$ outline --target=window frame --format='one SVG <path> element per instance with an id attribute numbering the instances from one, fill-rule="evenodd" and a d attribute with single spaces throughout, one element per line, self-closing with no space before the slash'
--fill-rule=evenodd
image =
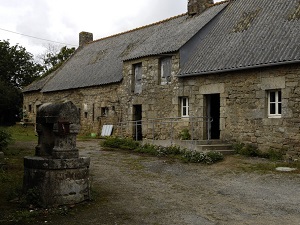
<path id="1" fill-rule="evenodd" d="M 189 117 L 189 98 L 187 97 L 180 97 L 180 107 L 181 117 L 185 118 Z"/>
<path id="2" fill-rule="evenodd" d="M 132 80 L 133 78 L 132 86 L 132 90 L 134 94 L 141 94 L 142 90 L 142 76 L 143 72 L 142 63 L 136 63 L 138 64 L 133 64 L 132 68 L 133 70 L 133 75 Z"/>
<path id="3" fill-rule="evenodd" d="M 172 78 L 172 57 L 162 57 L 164 58 L 160 58 L 159 63 L 159 72 L 160 70 L 159 77 L 159 84 L 164 85 L 170 83 Z"/>
<path id="4" fill-rule="evenodd" d="M 281 118 L 282 116 L 282 91 L 277 89 L 278 90 L 268 90 L 267 93 L 268 111 L 268 118 Z M 272 105 L 274 105 L 274 109 L 274 113 L 270 111 L 273 111 L 272 109 Z M 272 97 L 271 94 L 275 93 L 274 94 L 276 95 Z M 271 99 L 274 98 L 274 100 Z"/>

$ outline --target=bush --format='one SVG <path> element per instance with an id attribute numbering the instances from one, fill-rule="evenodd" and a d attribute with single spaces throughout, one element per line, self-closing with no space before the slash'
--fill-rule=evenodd
<path id="1" fill-rule="evenodd" d="M 109 137 L 107 139 L 101 143 L 101 146 L 105 147 L 114 148 L 118 148 L 122 149 L 133 150 L 139 147 L 139 142 L 137 142 L 129 138 L 110 137 Z"/>
<path id="2" fill-rule="evenodd" d="M 273 161 L 283 160 L 284 158 L 284 157 L 286 150 L 282 149 L 274 149 L 270 148 L 267 152 L 261 154 L 261 157 L 269 159 Z"/>
<path id="3" fill-rule="evenodd" d="M 259 150 L 256 146 L 248 144 L 239 143 L 235 143 L 234 145 L 233 143 L 233 150 L 234 148 L 236 154 L 238 154 L 251 157 L 257 157 L 266 158 L 272 160 L 272 161 L 283 160 L 286 150 L 284 149 L 274 149 L 270 148 L 267 152 L 263 152 Z"/>
<path id="4" fill-rule="evenodd" d="M 190 140 L 191 138 L 191 136 L 188 129 L 183 129 L 179 134 L 179 139 L 184 140 Z"/>
<path id="5" fill-rule="evenodd" d="M 0 151 L 1 151 L 6 148 L 12 139 L 11 140 L 11 135 L 7 132 L 4 130 L 0 129 Z"/>
<path id="6" fill-rule="evenodd" d="M 216 162 L 220 161 L 224 159 L 224 157 L 221 153 L 217 152 L 210 152 L 206 153 L 194 151 L 190 151 L 188 150 L 184 152 L 182 156 L 183 160 L 187 162 L 198 163 L 212 164 Z"/>
<path id="7" fill-rule="evenodd" d="M 192 151 L 186 149 L 182 149 L 178 146 L 170 146 L 166 147 L 149 144 L 140 145 L 139 142 L 133 141 L 132 139 L 124 138 L 113 137 L 109 137 L 103 142 L 101 144 L 102 147 L 116 148 L 121 149 L 132 150 L 139 153 L 145 153 L 150 155 L 168 157 L 177 157 L 181 158 L 184 162 L 200 163 L 211 164 L 223 160 L 224 156 L 220 153 L 216 152 L 209 152 L 207 153 Z"/>
<path id="8" fill-rule="evenodd" d="M 234 145 L 233 143 L 233 148 L 236 154 L 245 155 L 245 156 L 254 157 L 261 156 L 262 153 L 261 152 L 256 146 L 250 144 L 236 143 Z"/>

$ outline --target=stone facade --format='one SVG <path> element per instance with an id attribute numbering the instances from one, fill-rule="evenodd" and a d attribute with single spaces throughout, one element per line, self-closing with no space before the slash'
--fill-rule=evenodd
<path id="1" fill-rule="evenodd" d="M 44 103 L 51 102 L 67 101 L 68 100 L 72 101 L 80 110 L 81 134 L 88 134 L 92 132 L 97 132 L 101 128 L 103 124 L 114 124 L 121 120 L 122 114 L 122 109 L 120 105 L 120 98 L 118 94 L 120 86 L 119 84 L 106 85 L 106 86 L 77 89 L 57 92 L 42 93 L 38 92 L 32 92 L 24 94 L 24 110 L 26 110 L 29 120 L 35 123 L 35 118 L 38 106 Z M 31 108 L 31 111 L 28 109 Z"/>
<path id="2" fill-rule="evenodd" d="M 255 144 L 262 150 L 266 150 L 271 147 L 277 149 L 288 148 L 288 154 L 294 157 L 298 157 L 300 153 L 299 142 L 300 138 L 299 101 L 300 64 L 268 67 L 216 74 L 181 78 L 175 77 L 179 70 L 179 53 L 171 55 L 171 81 L 163 84 L 160 79 L 160 63 L 161 57 L 156 56 L 123 62 L 123 80 L 119 83 L 96 87 L 50 93 L 25 93 L 24 98 L 24 108 L 31 104 L 33 108 L 45 102 L 54 102 L 60 100 L 72 100 L 77 107 L 81 109 L 81 117 L 82 133 L 88 134 L 92 132 L 99 133 L 104 124 L 114 124 L 114 134 L 134 137 L 136 130 L 132 121 L 136 120 L 135 115 L 135 107 L 140 106 L 143 123 L 141 132 L 143 138 L 165 139 L 178 138 L 178 134 L 185 128 L 192 130 L 194 139 L 208 139 L 211 133 L 206 117 L 209 117 L 207 109 L 209 104 L 207 98 L 212 95 L 219 98 L 219 110 L 218 127 L 219 131 L 218 138 L 229 142 L 236 141 Z M 282 90 L 282 118 L 268 118 L 268 107 L 267 96 L 268 90 Z M 142 89 L 140 93 L 134 93 L 134 65 L 142 64 Z M 189 117 L 181 117 L 180 110 L 180 99 L 183 95 L 189 98 Z M 163 123 L 158 119 L 174 118 L 174 122 Z M 29 118 L 34 118 L 34 112 L 29 113 Z M 150 120 L 156 119 L 155 125 Z"/>
<path id="3" fill-rule="evenodd" d="M 219 94 L 220 100 L 220 139 L 224 140 L 255 144 L 262 150 L 266 150 L 270 148 L 280 149 L 284 148 L 288 149 L 288 155 L 299 158 L 300 154 L 299 139 L 300 141 L 299 100 L 300 65 L 275 66 L 266 68 L 246 70 L 212 75 L 207 75 L 185 78 L 178 85 L 185 91 L 193 90 L 189 97 L 191 98 L 190 105 L 191 114 L 199 116 L 205 116 L 206 108 L 206 97 L 212 94 Z M 269 90 L 281 90 L 282 94 L 282 114 L 280 118 L 268 118 L 268 98 L 267 94 Z M 205 128 L 202 133 L 205 134 Z"/>

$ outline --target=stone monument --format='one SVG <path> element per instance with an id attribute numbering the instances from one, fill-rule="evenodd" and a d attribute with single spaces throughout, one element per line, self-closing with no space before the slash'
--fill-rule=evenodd
<path id="1" fill-rule="evenodd" d="M 75 105 L 70 101 L 68 102 L 52 104 L 53 103 L 47 103 L 40 106 L 37 112 L 36 122 L 37 124 L 36 128 L 38 135 L 38 144 L 35 151 L 35 156 L 27 157 L 24 158 L 24 170 L 23 189 L 26 195 L 29 191 L 35 191 L 41 205 L 45 207 L 61 205 L 74 204 L 90 199 L 89 165 L 90 161 L 90 157 L 79 157 L 79 153 L 76 147 L 76 137 L 80 129 L 80 118 L 79 111 Z"/>

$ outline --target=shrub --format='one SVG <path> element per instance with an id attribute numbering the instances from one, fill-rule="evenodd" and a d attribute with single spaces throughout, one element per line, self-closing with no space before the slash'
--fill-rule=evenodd
<path id="1" fill-rule="evenodd" d="M 153 145 L 149 144 L 143 144 L 145 145 L 141 145 L 133 151 L 141 153 L 146 153 L 152 155 L 156 155 L 154 156 L 158 155 L 158 146 Z"/>
<path id="2" fill-rule="evenodd" d="M 191 138 L 191 136 L 188 129 L 183 129 L 179 134 L 179 139 L 184 140 L 190 140 Z"/>
<path id="3" fill-rule="evenodd" d="M 266 158 L 272 160 L 272 161 L 283 160 L 286 150 L 284 149 L 274 149 L 270 148 L 267 152 L 263 152 L 259 150 L 256 146 L 249 144 L 240 143 L 236 143 L 232 146 L 235 151 L 236 154 L 238 154 L 251 157 L 257 157 Z"/>
<path id="4" fill-rule="evenodd" d="M 270 159 L 270 160 L 274 161 L 283 160 L 284 158 L 284 157 L 286 150 L 284 149 L 276 149 L 270 148 L 267 152 L 263 153 L 261 153 L 261 157 Z"/>
<path id="5" fill-rule="evenodd" d="M 211 164 L 223 160 L 224 156 L 218 152 L 207 152 L 207 153 L 192 151 L 186 149 L 182 149 L 178 146 L 170 146 L 166 147 L 153 145 L 151 144 L 147 144 L 141 145 L 137 142 L 127 138 L 109 137 L 104 141 L 100 144 L 104 147 L 116 148 L 120 149 L 133 150 L 139 153 L 144 153 L 156 156 L 171 157 L 178 156 L 186 162 Z"/>
<path id="6" fill-rule="evenodd" d="M 224 155 L 219 152 L 213 151 L 208 152 L 206 153 L 209 158 L 211 158 L 212 162 L 216 162 L 221 161 L 224 159 Z"/>
<path id="7" fill-rule="evenodd" d="M 250 144 L 236 143 L 234 145 L 233 143 L 233 148 L 236 154 L 245 155 L 245 156 L 254 157 L 261 156 L 262 153 L 261 152 L 256 146 Z"/>
<path id="8" fill-rule="evenodd" d="M 101 143 L 101 146 L 105 147 L 116 148 L 131 150 L 133 150 L 139 147 L 139 142 L 137 142 L 129 138 L 110 137 L 109 137 Z"/>
<path id="9" fill-rule="evenodd" d="M 1 151 L 7 147 L 9 143 L 12 139 L 10 134 L 7 131 L 0 129 L 0 151 Z"/>
<path id="10" fill-rule="evenodd" d="M 199 163 L 212 164 L 219 161 L 223 160 L 224 156 L 221 153 L 217 152 L 210 152 L 206 153 L 194 151 L 190 151 L 188 150 L 183 153 L 182 157 L 184 161 L 194 163 Z"/>

